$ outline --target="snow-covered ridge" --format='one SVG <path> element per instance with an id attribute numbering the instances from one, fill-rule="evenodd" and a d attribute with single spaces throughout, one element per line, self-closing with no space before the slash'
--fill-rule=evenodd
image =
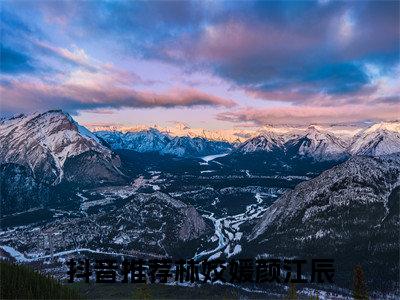
<path id="1" fill-rule="evenodd" d="M 74 121 L 70 115 L 59 110 L 53 110 L 43 113 L 34 113 L 30 115 L 25 115 L 0 122 L 0 163 L 16 163 L 29 167 L 34 173 L 38 172 L 51 174 L 51 178 L 55 179 L 53 183 L 56 184 L 62 181 L 64 164 L 68 158 L 76 156 L 91 150 L 111 160 L 112 155 L 112 151 L 99 143 L 99 139 L 87 129 Z"/>
<path id="2" fill-rule="evenodd" d="M 349 153 L 353 155 L 364 155 L 377 156 L 394 153 L 400 152 L 400 122 L 387 122 L 373 125 L 365 130 L 356 135 L 348 149 Z"/>
<path id="3" fill-rule="evenodd" d="M 248 140 L 237 147 L 237 151 L 247 153 L 262 151 L 270 152 L 277 149 L 302 156 L 307 156 L 319 159 L 336 159 L 356 155 L 361 155 L 378 156 L 400 152 L 400 122 L 382 122 L 361 130 L 356 131 L 356 134 L 350 138 L 341 134 L 337 134 L 320 126 L 310 126 L 305 130 L 295 130 L 277 134 L 273 131 L 268 132 Z"/>
<path id="4" fill-rule="evenodd" d="M 123 149 L 132 150 L 140 152 L 157 152 L 163 155 L 168 154 L 178 156 L 203 156 L 224 153 L 231 150 L 231 146 L 228 142 L 215 141 L 211 141 L 207 139 L 198 137 L 193 138 L 185 136 L 181 137 L 174 137 L 169 135 L 154 128 L 142 131 L 134 132 L 104 131 L 95 132 L 96 135 L 107 142 L 113 149 Z"/>
<path id="5" fill-rule="evenodd" d="M 209 139 L 209 132 L 204 129 L 201 138 L 198 131 L 192 131 L 187 125 L 179 124 L 175 125 L 178 131 L 171 133 L 155 128 L 148 128 L 138 127 L 138 131 L 129 132 L 111 131 L 98 131 L 93 133 L 73 120 L 71 116 L 59 110 L 53 110 L 43 113 L 36 113 L 27 116 L 22 115 L 6 120 L 0 121 L 0 140 L 2 144 L 0 151 L 0 162 L 14 162 L 29 166 L 32 170 L 39 169 L 53 172 L 60 182 L 63 176 L 63 167 L 67 158 L 92 150 L 108 157 L 112 157 L 112 151 L 101 144 L 100 139 L 105 141 L 114 149 L 128 149 L 140 152 L 155 152 L 178 156 L 194 156 L 199 157 L 227 153 L 234 149 L 235 152 L 250 153 L 260 151 L 272 152 L 277 150 L 294 155 L 311 157 L 319 160 L 332 159 L 340 159 L 356 155 L 363 155 L 376 156 L 400 152 L 400 121 L 378 123 L 366 128 L 353 125 L 313 125 L 301 128 L 288 125 L 281 125 L 277 126 L 267 125 L 260 128 L 255 132 L 245 131 L 232 131 L 236 137 L 247 138 L 243 143 L 231 143 L 220 141 L 216 134 Z M 175 136 L 176 132 L 188 134 L 183 136 Z M 43 165 L 44 160 L 49 163 Z"/>
<path id="6" fill-rule="evenodd" d="M 248 140 L 240 145 L 239 144 L 238 150 L 242 152 L 247 153 L 258 151 L 265 151 L 270 152 L 274 150 L 274 149 L 278 149 L 284 147 L 284 143 L 285 143 L 284 137 L 278 135 L 273 132 L 269 132 L 262 135 L 253 138 Z"/>
<path id="7" fill-rule="evenodd" d="M 316 215 L 333 207 L 346 207 L 351 202 L 371 203 L 379 201 L 385 202 L 383 206 L 387 207 L 388 193 L 393 189 L 400 184 L 400 154 L 381 156 L 380 158 L 364 157 L 354 157 L 340 165 L 326 171 L 314 179 L 300 183 L 295 189 L 286 193 L 269 207 L 261 220 L 255 227 L 252 235 L 249 239 L 254 239 L 271 227 L 276 226 L 278 229 L 283 223 L 300 216 L 301 223 L 306 223 Z M 377 192 L 370 186 L 380 185 L 381 188 L 379 198 Z M 377 178 L 383 178 L 386 180 L 377 180 Z"/>
<path id="8" fill-rule="evenodd" d="M 194 150 L 199 147 L 203 149 L 205 141 L 229 141 L 236 150 L 243 153 L 249 153 L 261 151 L 269 152 L 280 150 L 295 155 L 312 157 L 319 160 L 332 159 L 340 159 L 355 155 L 381 155 L 394 153 L 400 151 L 400 121 L 383 122 L 367 126 L 367 124 L 343 125 L 326 125 L 316 124 L 308 126 L 298 127 L 291 125 L 266 125 L 255 130 L 249 129 L 216 131 L 192 129 L 187 125 L 179 123 L 173 128 L 150 127 L 140 126 L 133 128 L 125 128 L 121 131 L 100 131 L 94 133 L 107 141 L 114 149 L 130 149 L 142 152 L 156 151 L 165 154 L 184 156 L 189 153 L 201 155 L 206 155 L 227 152 L 223 150 L 214 152 L 210 148 L 210 153 L 206 153 L 202 150 Z M 187 151 L 187 147 L 192 150 Z"/>
<path id="9" fill-rule="evenodd" d="M 193 138 L 198 137 L 207 139 L 213 141 L 222 141 L 232 143 L 241 143 L 258 136 L 272 132 L 280 136 L 292 136 L 293 134 L 300 135 L 304 133 L 308 129 L 309 125 L 277 124 L 275 125 L 267 124 L 261 127 L 245 128 L 215 129 L 193 128 L 187 124 L 178 122 L 171 126 L 165 127 L 157 125 L 148 126 L 148 125 L 125 126 L 119 125 L 101 125 L 87 124 L 87 126 L 92 132 L 103 131 L 116 131 L 124 133 L 146 131 L 153 128 L 172 137 L 184 137 L 184 136 Z M 356 124 L 310 124 L 320 131 L 329 132 L 345 140 L 350 139 L 359 132 L 369 126 L 367 123 L 358 123 Z"/>

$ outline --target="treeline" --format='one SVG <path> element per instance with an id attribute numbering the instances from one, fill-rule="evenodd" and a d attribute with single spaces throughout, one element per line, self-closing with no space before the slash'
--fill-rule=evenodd
<path id="1" fill-rule="evenodd" d="M 18 265 L 10 262 L 0 261 L 0 299 L 82 299 L 82 296 L 77 291 L 70 287 L 64 286 L 49 276 L 47 276 L 40 274 L 28 266 Z"/>

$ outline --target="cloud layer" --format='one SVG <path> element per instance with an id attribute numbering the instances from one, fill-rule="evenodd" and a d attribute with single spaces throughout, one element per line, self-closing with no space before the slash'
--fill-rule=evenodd
<path id="1" fill-rule="evenodd" d="M 394 118 L 400 99 L 400 48 L 400 3 L 396 1 L 292 1 L 201 2 L 195 1 L 140 2 L 134 1 L 54 1 L 18 2 L 3 1 L 1 13 L 1 74 L 2 112 L 26 111 L 58 107 L 74 112 L 91 109 L 142 108 L 164 107 L 168 108 L 193 107 L 196 114 L 201 112 L 199 107 L 226 108 L 225 112 L 216 111 L 217 119 L 226 122 L 279 122 L 291 117 L 308 122 L 315 120 L 353 120 Z M 201 73 L 202 82 L 196 85 L 188 84 L 198 78 Z M 207 83 L 206 77 L 213 78 Z"/>
<path id="2" fill-rule="evenodd" d="M 400 111 L 397 104 L 391 105 L 379 105 L 375 106 L 357 105 L 348 105 L 337 107 L 325 107 L 311 106 L 289 107 L 267 108 L 260 109 L 254 108 L 245 108 L 238 110 L 217 114 L 219 120 L 232 122 L 245 126 L 261 126 L 265 124 L 301 124 L 324 123 L 328 124 L 335 123 L 363 122 L 369 120 L 377 121 L 390 120 L 398 120 Z"/>

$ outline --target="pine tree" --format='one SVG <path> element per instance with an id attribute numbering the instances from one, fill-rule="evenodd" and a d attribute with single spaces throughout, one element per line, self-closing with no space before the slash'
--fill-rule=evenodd
<path id="1" fill-rule="evenodd" d="M 358 299 L 363 300 L 368 299 L 367 287 L 366 286 L 364 277 L 364 273 L 362 267 L 358 264 L 354 269 L 353 288 L 353 295 L 354 299 Z"/>
<path id="2" fill-rule="evenodd" d="M 49 275 L 43 275 L 33 269 L 29 266 L 17 264 L 5 261 L 0 261 L 0 299 L 81 299 L 82 297 L 76 290 L 71 287 L 62 285 L 62 284 L 54 279 Z"/>
<path id="3" fill-rule="evenodd" d="M 298 299 L 297 291 L 296 286 L 294 283 L 291 283 L 290 286 L 287 297 L 286 298 L 286 299 L 291 300 Z"/>

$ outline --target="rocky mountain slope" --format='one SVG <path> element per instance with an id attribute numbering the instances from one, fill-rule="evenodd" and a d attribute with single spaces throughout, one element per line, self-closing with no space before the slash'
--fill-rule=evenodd
<path id="1" fill-rule="evenodd" d="M 317 160 L 327 160 L 325 159 L 339 160 L 347 157 L 348 155 L 345 142 L 339 138 L 328 132 L 324 132 L 319 130 L 314 126 L 310 126 L 304 135 L 294 139 L 289 140 L 285 145 L 286 149 L 290 152 L 301 157 L 311 157 Z"/>
<path id="2" fill-rule="evenodd" d="M 273 255 L 308 257 L 322 257 L 335 258 L 339 270 L 337 279 L 340 284 L 345 285 L 351 282 L 352 268 L 358 264 L 362 264 L 365 271 L 368 284 L 382 290 L 394 290 L 399 269 L 393 262 L 398 260 L 398 251 L 400 243 L 398 234 L 400 227 L 399 219 L 400 183 L 400 153 L 379 158 L 365 157 L 353 157 L 344 163 L 324 172 L 319 176 L 309 181 L 301 183 L 293 190 L 285 194 L 269 207 L 254 228 L 249 238 L 249 248 L 258 253 L 265 253 Z"/>
<path id="3" fill-rule="evenodd" d="M 97 137 L 85 128 L 79 125 L 67 114 L 61 111 L 50 111 L 43 113 L 37 113 L 26 116 L 22 116 L 0 122 L 0 164 L 11 163 L 27 167 L 34 173 L 35 177 L 48 184 L 56 185 L 64 180 L 78 183 L 103 180 L 113 182 L 121 181 L 122 174 L 119 169 L 120 165 L 120 160 L 111 150 L 101 145 Z M 80 163 L 85 160 L 84 166 Z"/>
<path id="4" fill-rule="evenodd" d="M 69 115 L 59 110 L 23 116 L 1 121 L 0 126 L 0 173 L 2 214 L 12 213 L 36 207 L 44 204 L 51 200 L 50 191 L 60 184 L 71 184 L 75 187 L 97 185 L 101 183 L 122 183 L 126 180 L 120 169 L 121 163 L 119 157 L 109 149 L 101 144 L 98 138 L 85 128 L 76 123 Z"/>
<path id="5" fill-rule="evenodd" d="M 93 200 L 82 196 L 81 211 L 60 217 L 40 227 L 36 225 L 20 227 L 10 231 L 5 231 L 0 234 L 1 243 L 17 249 L 25 255 L 29 253 L 35 257 L 49 256 L 51 252 L 62 255 L 78 249 L 91 249 L 100 253 L 118 253 L 140 257 L 183 255 L 191 254 L 196 248 L 198 239 L 211 230 L 195 208 L 160 192 L 156 192 L 148 194 L 138 193 L 131 187 L 119 187 L 117 188 L 103 188 L 99 190 L 92 190 L 88 195 L 96 199 L 103 194 L 107 194 L 107 199 Z"/>
<path id="6" fill-rule="evenodd" d="M 376 156 L 388 154 L 395 153 L 400 151 L 400 122 L 392 122 L 390 123 L 382 123 L 376 124 L 362 131 L 356 135 L 351 144 L 349 148 L 349 153 L 353 155 L 363 155 Z"/>
<path id="7" fill-rule="evenodd" d="M 101 131 L 95 132 L 95 135 L 106 142 L 111 148 L 120 150 L 118 149 L 134 150 L 141 153 L 146 152 L 157 152 L 162 151 L 172 138 L 167 135 L 162 133 L 156 129 L 150 128 L 151 129 L 135 132 L 129 132 L 125 133 L 117 131 Z"/>

